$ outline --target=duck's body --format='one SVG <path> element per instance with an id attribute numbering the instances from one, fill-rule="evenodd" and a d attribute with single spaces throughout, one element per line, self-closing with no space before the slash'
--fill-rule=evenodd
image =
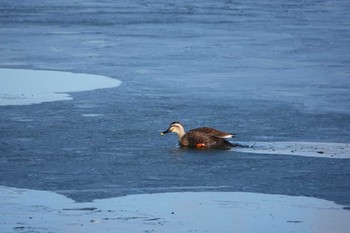
<path id="1" fill-rule="evenodd" d="M 186 133 L 183 126 L 178 122 L 174 122 L 170 124 L 169 128 L 165 131 L 161 133 L 163 135 L 167 133 L 173 132 L 178 135 L 180 145 L 184 147 L 202 148 L 202 149 L 206 148 L 225 149 L 229 149 L 235 145 L 224 139 L 226 139 L 234 137 L 234 135 L 229 133 L 224 132 L 211 128 L 207 127 L 203 127 L 190 130 Z"/>

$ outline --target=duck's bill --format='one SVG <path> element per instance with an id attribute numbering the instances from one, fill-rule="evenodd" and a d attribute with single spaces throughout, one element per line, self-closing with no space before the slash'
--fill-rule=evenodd
<path id="1" fill-rule="evenodd" d="M 164 135 L 170 132 L 170 130 L 168 128 L 166 131 L 159 133 L 162 135 Z"/>

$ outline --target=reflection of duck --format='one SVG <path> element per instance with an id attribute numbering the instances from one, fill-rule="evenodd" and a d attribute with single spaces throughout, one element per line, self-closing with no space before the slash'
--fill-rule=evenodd
<path id="1" fill-rule="evenodd" d="M 234 135 L 229 133 L 224 132 L 211 128 L 207 127 L 203 127 L 190 130 L 186 134 L 184 128 L 181 123 L 177 122 L 173 122 L 166 131 L 162 132 L 161 135 L 164 135 L 168 133 L 173 132 L 177 134 L 179 138 L 180 145 L 184 147 L 191 147 L 203 149 L 205 148 L 226 149 L 236 146 L 224 139 L 226 139 L 234 137 Z"/>

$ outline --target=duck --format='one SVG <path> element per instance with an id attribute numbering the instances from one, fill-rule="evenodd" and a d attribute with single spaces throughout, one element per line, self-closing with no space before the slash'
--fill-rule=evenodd
<path id="1" fill-rule="evenodd" d="M 202 149 L 224 149 L 228 150 L 235 146 L 235 145 L 226 140 L 227 139 L 234 137 L 234 134 L 229 133 L 218 130 L 213 128 L 207 127 L 203 127 L 197 128 L 190 130 L 186 133 L 183 125 L 179 122 L 176 121 L 171 123 L 167 130 L 166 130 L 160 134 L 163 135 L 170 133 L 176 133 L 178 137 L 180 146 L 183 147 Z"/>

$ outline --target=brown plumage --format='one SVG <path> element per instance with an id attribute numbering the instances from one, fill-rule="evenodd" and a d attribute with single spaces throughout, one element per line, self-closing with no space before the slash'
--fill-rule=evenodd
<path id="1" fill-rule="evenodd" d="M 163 135 L 172 132 L 176 133 L 178 136 L 180 145 L 184 147 L 190 147 L 203 149 L 206 148 L 225 149 L 229 149 L 234 146 L 233 144 L 224 139 L 230 138 L 235 136 L 229 133 L 220 131 L 212 128 L 207 127 L 203 127 L 189 130 L 186 134 L 184 128 L 181 123 L 177 122 L 173 122 L 166 131 L 162 132 L 161 135 Z"/>

